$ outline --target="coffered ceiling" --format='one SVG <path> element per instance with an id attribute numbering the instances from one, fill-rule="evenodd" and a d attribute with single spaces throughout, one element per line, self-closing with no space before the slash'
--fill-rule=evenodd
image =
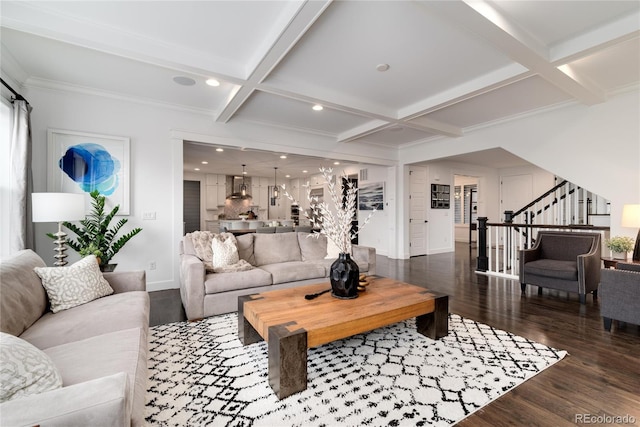
<path id="1" fill-rule="evenodd" d="M 357 144 L 363 151 L 373 146 L 395 149 L 443 138 L 454 139 L 483 126 L 568 103 L 589 106 L 602 103 L 617 92 L 637 88 L 640 78 L 640 1 L 518 1 L 514 0 L 472 1 L 317 1 L 98 1 L 75 2 L 1 1 L 2 72 L 23 86 L 53 88 L 121 96 L 209 115 L 215 123 L 244 123 L 316 135 L 334 143 Z M 195 84 L 186 87 L 173 82 L 176 76 L 191 78 Z M 215 88 L 204 83 L 211 77 L 221 83 Z M 320 112 L 311 109 L 315 103 L 324 107 Z"/>

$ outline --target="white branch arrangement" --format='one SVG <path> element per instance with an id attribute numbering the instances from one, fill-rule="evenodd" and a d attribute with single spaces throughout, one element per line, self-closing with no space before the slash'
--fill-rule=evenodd
<path id="1" fill-rule="evenodd" d="M 331 210 L 326 202 L 320 202 L 318 196 L 312 196 L 309 181 L 304 185 L 310 205 L 311 216 L 305 209 L 304 214 L 314 228 L 321 228 L 320 234 L 314 232 L 310 235 L 317 238 L 322 234 L 326 235 L 338 248 L 341 253 L 351 254 L 351 241 L 367 224 L 377 209 L 375 207 L 356 232 L 351 230 L 351 224 L 356 212 L 357 189 L 352 182 L 348 181 L 346 175 L 341 176 L 347 183 L 346 196 L 343 203 L 341 186 L 338 186 L 332 174 L 332 168 L 321 168 L 320 170 L 327 185 L 331 200 L 335 207 L 335 211 Z M 299 204 L 295 198 L 287 192 L 284 184 L 282 184 L 283 194 L 294 203 Z"/>

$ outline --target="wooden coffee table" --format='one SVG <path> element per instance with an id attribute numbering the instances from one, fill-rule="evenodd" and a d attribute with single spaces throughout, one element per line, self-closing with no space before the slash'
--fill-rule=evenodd
<path id="1" fill-rule="evenodd" d="M 327 293 L 312 300 L 305 299 L 305 295 L 316 293 L 331 287 L 329 282 L 238 297 L 238 335 L 244 346 L 263 340 L 268 342 L 269 372 L 269 384 L 280 399 L 307 388 L 307 349 L 415 317 L 418 332 L 435 340 L 448 335 L 448 296 L 413 285 L 388 278 L 372 276 L 366 291 L 360 293 L 358 298 L 349 300 L 336 299 Z"/>

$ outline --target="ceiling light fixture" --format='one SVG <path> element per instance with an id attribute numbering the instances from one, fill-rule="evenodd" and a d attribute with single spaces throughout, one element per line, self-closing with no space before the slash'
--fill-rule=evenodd
<path id="1" fill-rule="evenodd" d="M 285 175 L 286 178 L 290 178 L 291 176 L 288 174 Z"/>
<path id="2" fill-rule="evenodd" d="M 202 161 L 201 163 L 205 165 L 208 164 L 208 161 Z"/>
<path id="3" fill-rule="evenodd" d="M 282 159 L 286 159 L 288 157 L 285 155 L 280 155 L 281 160 Z"/>
<path id="4" fill-rule="evenodd" d="M 206 80 L 206 84 L 213 87 L 216 87 L 220 86 L 220 82 L 217 80 L 213 78 L 211 78 Z"/>
<path id="5" fill-rule="evenodd" d="M 218 152 L 222 152 L 225 150 L 221 148 L 216 148 L 216 151 Z"/>
<path id="6" fill-rule="evenodd" d="M 336 165 L 340 165 L 340 162 L 336 161 L 332 164 Z"/>
<path id="7" fill-rule="evenodd" d="M 200 171 L 200 168 L 194 168 L 195 171 Z"/>
<path id="8" fill-rule="evenodd" d="M 315 111 L 321 111 L 323 110 L 323 106 L 319 104 L 317 104 L 312 107 L 312 109 Z"/>
<path id="9" fill-rule="evenodd" d="M 176 76 L 172 78 L 174 82 L 180 85 L 187 86 L 191 86 L 195 85 L 196 81 L 193 79 L 189 77 L 185 76 Z"/>
<path id="10" fill-rule="evenodd" d="M 244 176 L 246 175 L 245 168 L 246 165 L 244 164 L 242 165 L 243 169 L 243 179 L 242 184 L 240 188 L 240 190 L 242 197 L 246 197 L 247 193 L 247 187 L 245 183 L 245 179 Z"/>
<path id="11" fill-rule="evenodd" d="M 304 173 L 308 173 L 308 171 L 306 170 L 301 171 Z"/>
<path id="12" fill-rule="evenodd" d="M 384 72 L 388 70 L 390 68 L 389 64 L 383 63 L 376 65 L 376 70 L 380 72 Z"/>
<path id="13" fill-rule="evenodd" d="M 278 199 L 280 195 L 278 190 L 277 179 L 277 167 L 274 167 L 274 186 L 273 197 L 276 199 Z"/>

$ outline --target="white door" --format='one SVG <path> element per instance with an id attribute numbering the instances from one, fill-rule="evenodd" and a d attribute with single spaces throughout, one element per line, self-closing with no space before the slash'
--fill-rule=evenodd
<path id="1" fill-rule="evenodd" d="M 419 168 L 410 170 L 410 192 L 409 209 L 410 217 L 409 221 L 410 241 L 410 256 L 426 255 L 427 251 L 427 218 L 426 214 L 427 198 L 427 174 L 425 169 Z"/>

